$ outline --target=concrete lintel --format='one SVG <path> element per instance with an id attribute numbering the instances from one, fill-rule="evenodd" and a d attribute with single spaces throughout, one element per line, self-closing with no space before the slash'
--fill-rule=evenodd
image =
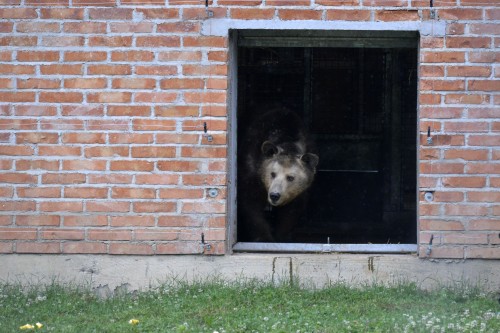
<path id="1" fill-rule="evenodd" d="M 108 291 L 124 285 L 130 290 L 146 289 L 168 281 L 174 278 L 188 281 L 220 278 L 229 281 L 241 281 L 247 279 L 254 279 L 277 282 L 296 281 L 306 287 L 323 287 L 333 283 L 342 282 L 354 286 L 374 283 L 391 284 L 402 282 L 414 282 L 422 288 L 431 289 L 446 286 L 478 286 L 487 291 L 500 291 L 500 260 L 423 260 L 411 255 L 329 254 L 239 254 L 220 256 L 171 255 L 167 256 L 123 256 L 101 255 L 46 255 L 16 254 L 0 255 L 0 281 L 47 284 L 54 280 L 89 285 L 95 288 L 105 286 Z"/>
<path id="2" fill-rule="evenodd" d="M 365 30 L 388 31 L 419 31 L 421 35 L 430 36 L 444 36 L 446 29 L 446 22 L 442 21 L 427 21 L 423 22 L 415 21 L 389 22 L 361 22 L 339 21 L 311 21 L 307 20 L 301 21 L 260 20 L 212 19 L 208 19 L 203 22 L 202 31 L 202 35 L 223 36 L 227 36 L 230 29 L 251 29 L 274 30 L 347 30 L 358 31 Z"/>

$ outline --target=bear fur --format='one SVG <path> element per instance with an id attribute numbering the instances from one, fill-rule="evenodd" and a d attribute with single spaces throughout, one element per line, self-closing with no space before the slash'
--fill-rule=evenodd
<path id="1" fill-rule="evenodd" d="M 299 116 L 289 110 L 277 109 L 268 112 L 257 118 L 248 129 L 246 134 L 240 144 L 238 176 L 238 240 L 256 242 L 285 242 L 292 241 L 292 232 L 306 207 L 307 199 L 307 190 L 313 182 L 319 158 L 316 154 L 311 153 L 312 147 L 303 124 Z"/>

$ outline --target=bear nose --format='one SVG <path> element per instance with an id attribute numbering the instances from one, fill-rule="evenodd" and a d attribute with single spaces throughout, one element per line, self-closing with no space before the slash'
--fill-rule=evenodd
<path id="1" fill-rule="evenodd" d="M 271 192 L 269 196 L 270 198 L 273 203 L 277 202 L 280 198 L 281 195 L 279 193 L 273 192 L 272 194 Z"/>

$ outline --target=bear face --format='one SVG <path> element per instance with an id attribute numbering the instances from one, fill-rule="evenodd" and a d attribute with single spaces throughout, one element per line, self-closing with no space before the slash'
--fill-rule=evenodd
<path id="1" fill-rule="evenodd" d="M 314 178 L 315 170 L 319 160 L 317 155 L 309 153 L 298 155 L 296 153 L 302 151 L 302 143 L 287 143 L 294 148 L 275 145 L 269 141 L 265 141 L 262 146 L 262 152 L 265 157 L 261 165 L 260 172 L 261 180 L 264 185 L 267 192 L 267 202 L 273 206 L 283 206 L 288 204 L 304 192 L 311 185 Z"/>

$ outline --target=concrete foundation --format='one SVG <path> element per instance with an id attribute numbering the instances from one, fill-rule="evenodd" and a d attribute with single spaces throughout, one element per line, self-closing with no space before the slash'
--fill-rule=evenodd
<path id="1" fill-rule="evenodd" d="M 500 260 L 424 260 L 411 255 L 328 254 L 238 254 L 222 256 L 123 256 L 97 255 L 10 255 L 0 255 L 0 281 L 11 282 L 47 284 L 54 280 L 85 285 L 111 293 L 125 286 L 127 290 L 143 290 L 174 278 L 188 281 L 220 278 L 231 281 L 250 279 L 279 282 L 295 281 L 306 287 L 323 287 L 333 283 L 340 282 L 355 286 L 374 283 L 391 284 L 407 281 L 414 282 L 422 288 L 431 289 L 446 286 L 478 286 L 489 292 L 500 292 Z"/>

